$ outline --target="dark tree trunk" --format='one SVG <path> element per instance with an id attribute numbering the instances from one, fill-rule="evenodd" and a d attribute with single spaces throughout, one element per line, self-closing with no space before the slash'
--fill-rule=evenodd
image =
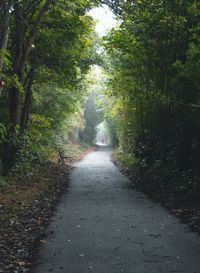
<path id="1" fill-rule="evenodd" d="M 29 75 L 29 77 L 26 89 L 25 97 L 23 106 L 21 116 L 21 125 L 20 123 L 21 130 L 22 132 L 27 129 L 29 117 L 31 108 L 32 100 L 32 88 L 34 77 L 34 68 L 31 68 Z"/>
<path id="2" fill-rule="evenodd" d="M 9 0 L 11 1 L 1 1 L 0 4 L 0 14 L 1 18 L 0 23 L 0 51 L 4 50 L 7 48 L 7 44 L 9 32 L 9 20 L 10 16 L 9 11 L 13 4 L 13 0 Z M 3 64 L 3 57 L 0 53 L 0 81 L 2 77 L 1 72 L 2 74 Z"/>
<path id="3" fill-rule="evenodd" d="M 7 0 L 0 0 L 0 10 L 4 4 L 6 1 Z"/>
<path id="4" fill-rule="evenodd" d="M 8 141 L 4 143 L 3 148 L 2 158 L 3 168 L 3 175 L 8 175 L 14 165 L 16 160 L 17 148 L 13 141 Z M 12 136 L 8 136 L 8 140 L 9 139 L 13 138 L 14 133 L 10 131 L 9 134 Z"/>

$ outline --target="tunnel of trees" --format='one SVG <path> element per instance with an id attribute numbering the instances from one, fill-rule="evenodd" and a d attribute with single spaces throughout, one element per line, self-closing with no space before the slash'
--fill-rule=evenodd
<path id="1" fill-rule="evenodd" d="M 111 138 L 117 147 L 116 157 L 124 164 L 135 169 L 143 177 L 142 182 L 146 188 L 163 189 L 198 200 L 200 191 L 200 82 L 200 2 L 195 0 L 172 0 L 98 1 L 32 0 L 24 1 L 0 0 L 0 167 L 1 177 L 19 169 L 25 171 L 27 166 L 34 164 L 37 157 L 48 158 L 59 146 L 68 141 L 75 133 L 84 141 L 93 143 L 97 124 L 106 119 Z M 114 12 L 119 24 L 103 38 L 99 38 L 94 30 L 95 23 L 87 11 L 102 4 L 108 5 Z M 87 76 L 93 65 L 101 66 L 106 76 L 100 93 L 90 92 L 91 80 Z M 105 48 L 99 52 L 98 46 Z M 95 110 L 103 109 L 103 113 Z"/>
<path id="2" fill-rule="evenodd" d="M 29 272 L 36 252 L 48 239 L 43 240 L 46 228 L 62 194 L 66 192 L 67 201 L 74 186 L 69 174 L 73 168 L 73 163 L 97 148 L 96 142 L 113 145 L 112 160 L 122 172 L 129 176 L 129 180 L 115 181 L 111 168 L 115 169 L 109 160 L 107 171 L 103 169 L 110 154 L 110 147 L 100 148 L 98 152 L 90 154 L 92 159 L 97 161 L 83 166 L 87 179 L 78 171 L 81 188 L 74 187 L 77 194 L 73 195 L 73 208 L 68 201 L 66 209 L 62 206 L 63 213 L 69 209 L 78 222 L 80 214 L 74 204 L 81 204 L 83 198 L 96 212 L 79 220 L 94 218 L 96 224 L 90 229 L 102 229 L 101 220 L 105 227 L 99 234 L 107 233 L 107 227 L 112 220 L 100 213 L 99 206 L 112 208 L 109 213 L 117 211 L 114 202 L 121 202 L 119 193 L 123 188 L 123 207 L 128 214 L 132 210 L 133 219 L 127 216 L 127 221 L 135 220 L 135 208 L 144 220 L 137 226 L 131 224 L 132 235 L 137 237 L 136 228 L 146 235 L 143 227 L 149 223 L 142 212 L 148 206 L 145 211 L 152 220 L 155 230 L 164 229 L 162 234 L 148 234 L 159 243 L 161 238 L 172 241 L 171 232 L 177 231 L 176 219 L 170 217 L 172 222 L 170 234 L 163 215 L 163 225 L 155 220 L 161 217 L 156 203 L 150 207 L 143 194 L 133 194 L 135 189 L 144 192 L 158 203 L 165 206 L 174 214 L 200 234 L 200 32 L 200 1 L 195 0 L 25 0 L 0 0 L 0 220 L 0 272 L 8 273 L 15 272 L 22 273 Z M 111 12 L 116 24 L 102 35 L 97 30 L 98 23 L 91 13 L 102 8 Z M 170 256 L 164 256 L 174 269 L 176 259 L 182 267 L 184 256 L 170 250 Z M 75 245 L 81 250 L 81 245 L 73 229 L 68 241 L 66 231 L 63 237 L 63 245 L 69 245 L 71 253 L 71 234 Z M 132 256 L 132 239 L 124 240 L 124 232 L 117 231 L 117 238 L 122 238 Z M 102 248 L 118 260 L 118 247 L 112 251 L 110 246 L 106 249 L 102 241 Z M 125 231 L 129 229 L 128 225 L 121 210 L 113 215 L 126 225 Z M 90 265 L 88 256 L 77 252 L 75 257 L 84 260 L 84 267 Z M 177 249 L 184 248 L 191 255 L 197 252 L 188 245 L 181 242 Z M 154 261 L 150 252 L 148 270 L 156 263 L 161 271 L 161 264 Z M 49 251 L 49 259 L 60 257 L 60 245 L 58 254 Z M 192 238 L 184 226 L 180 228 L 186 238 Z M 141 258 L 149 255 L 139 244 Z M 50 244 L 56 234 L 49 229 Z M 64 270 L 59 261 L 55 270 L 60 272 Z M 98 153 L 103 161 L 106 154 L 104 165 L 98 163 Z M 85 237 L 84 244 L 89 247 L 92 242 Z M 106 26 L 110 23 L 105 18 L 101 18 Z M 156 212 L 157 218 L 151 216 L 151 211 Z M 117 191 L 114 200 L 112 188 Z M 152 247 L 150 237 L 146 242 Z M 98 269 L 87 267 L 87 271 Z M 130 208 L 127 201 L 131 197 Z M 94 208 L 92 204 L 98 205 L 98 209 Z M 66 156 L 66 161 L 60 155 Z M 100 188 L 95 188 L 98 182 Z M 81 230 L 85 229 L 83 222 Z M 48 266 L 48 271 L 54 270 Z"/>

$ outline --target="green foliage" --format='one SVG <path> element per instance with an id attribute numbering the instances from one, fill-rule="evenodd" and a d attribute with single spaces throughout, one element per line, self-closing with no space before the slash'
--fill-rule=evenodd
<path id="1" fill-rule="evenodd" d="M 95 51 L 96 43 L 96 36 L 94 33 L 94 23 L 91 17 L 87 15 L 87 12 L 94 4 L 84 0 L 78 1 L 67 1 L 69 2 L 57 1 L 52 5 L 47 6 L 43 17 L 38 21 L 38 17 L 45 1 L 36 1 L 32 1 L 20 3 L 17 1 L 12 8 L 12 12 L 9 14 L 10 20 L 9 22 L 10 34 L 8 41 L 7 49 L 1 51 L 1 58 L 3 54 L 3 75 L 6 85 L 0 95 L 0 155 L 5 171 L 12 165 L 12 172 L 24 173 L 29 172 L 31 167 L 39 163 L 39 160 L 44 161 L 50 158 L 52 154 L 57 153 L 59 145 L 67 145 L 67 142 L 77 140 L 78 130 L 83 127 L 83 121 L 81 105 L 87 95 L 87 91 L 84 84 L 85 76 L 88 72 L 91 64 L 96 63 L 97 55 Z M 37 28 L 33 30 L 35 23 L 38 23 Z"/>
<path id="2" fill-rule="evenodd" d="M 147 178 L 145 182 L 147 187 L 176 188 L 177 192 L 182 189 L 192 189 L 198 183 L 200 144 L 200 122 L 199 118 L 200 84 L 199 74 L 200 70 L 200 42 L 199 38 L 200 28 L 199 22 L 200 6 L 196 1 L 162 1 L 138 1 L 124 1 L 121 17 L 121 24 L 118 30 L 113 30 L 104 42 L 107 52 L 110 57 L 108 94 L 110 98 L 107 112 L 110 117 L 115 118 L 117 135 L 119 139 L 120 158 L 126 163 L 136 165 L 141 169 L 141 173 Z M 191 179 L 195 180 L 191 186 Z M 168 184 L 168 180 L 173 181 Z"/>
<path id="3" fill-rule="evenodd" d="M 20 93 L 23 93 L 24 92 L 24 88 L 20 81 L 19 82 L 19 77 L 15 74 L 11 77 L 10 78 L 10 85 L 11 83 L 13 87 L 17 88 L 17 91 L 18 89 Z"/>
<path id="4" fill-rule="evenodd" d="M 84 119 L 85 121 L 83 130 L 80 132 L 80 136 L 83 141 L 92 145 L 95 141 L 97 130 L 96 126 L 104 120 L 104 111 L 103 106 L 101 103 L 105 86 L 105 76 L 102 68 L 96 65 L 92 66 L 84 82 L 84 89 L 85 89 L 88 96 L 85 101 L 84 104 Z"/>
<path id="5" fill-rule="evenodd" d="M 91 144 L 93 144 L 95 140 L 96 136 L 96 127 L 99 123 L 103 121 L 103 113 L 102 111 L 98 111 L 98 106 L 95 101 L 95 100 L 98 96 L 98 94 L 94 92 L 90 94 L 86 101 L 85 106 L 84 117 L 85 121 L 85 125 L 84 129 L 81 133 L 81 139 L 85 142 Z"/>
<path id="6" fill-rule="evenodd" d="M 5 125 L 0 123 L 0 142 L 1 144 L 4 140 L 5 141 L 6 136 L 7 132 Z"/>
<path id="7" fill-rule="evenodd" d="M 10 58 L 9 60 L 10 55 L 8 51 L 9 50 L 3 49 L 1 49 L 0 52 L 0 60 L 1 58 L 3 62 L 6 69 L 7 68 L 11 66 Z"/>
<path id="8" fill-rule="evenodd" d="M 7 187 L 8 187 L 8 186 L 11 182 L 11 181 L 8 177 L 2 176 L 0 174 L 0 190 L 2 190 Z"/>
<path id="9" fill-rule="evenodd" d="M 137 164 L 138 162 L 138 160 L 134 157 L 132 153 L 124 153 L 124 150 L 123 150 L 119 148 L 115 151 L 114 157 L 124 165 L 122 166 L 131 167 Z"/>

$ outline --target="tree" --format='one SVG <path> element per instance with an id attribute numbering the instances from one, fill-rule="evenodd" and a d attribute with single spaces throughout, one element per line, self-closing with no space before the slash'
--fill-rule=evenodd
<path id="1" fill-rule="evenodd" d="M 1 17 L 0 22 L 0 81 L 2 81 L 2 77 L 3 63 L 5 51 L 7 47 L 8 38 L 9 34 L 9 24 L 10 14 L 10 10 L 13 5 L 13 0 L 8 1 L 4 1 L 2 0 L 0 3 L 0 13 Z"/>
<path id="2" fill-rule="evenodd" d="M 91 53 L 93 45 L 91 32 L 93 24 L 88 16 L 85 16 L 86 11 L 90 8 L 88 1 L 53 1 L 49 0 L 43 1 L 34 1 L 30 0 L 25 2 L 18 1 L 14 1 L 10 14 L 10 31 L 8 52 L 11 64 L 7 69 L 7 75 L 9 78 L 9 83 L 7 86 L 8 97 L 5 98 L 9 106 L 7 109 L 5 106 L 5 112 L 9 119 L 7 123 L 8 132 L 6 141 L 4 145 L 2 157 L 5 171 L 9 171 L 15 163 L 19 148 L 16 144 L 16 139 L 21 138 L 25 135 L 28 127 L 28 123 L 33 103 L 33 87 L 36 82 L 43 84 L 44 82 L 55 86 L 55 90 L 65 89 L 67 93 L 74 92 L 68 105 L 72 108 L 73 101 L 80 97 L 82 93 L 78 96 L 79 85 L 91 62 L 93 62 L 89 56 L 89 52 Z M 49 52 L 45 51 L 48 46 Z"/>
<path id="3" fill-rule="evenodd" d="M 197 74 L 199 70 L 199 25 L 200 5 L 195 1 L 161 1 L 125 1 L 122 6 L 123 11 L 120 16 L 122 22 L 119 28 L 111 33 L 105 42 L 106 47 L 111 60 L 110 79 L 110 95 L 111 105 L 110 114 L 115 115 L 120 146 L 125 156 L 132 158 L 129 162 L 138 164 L 143 170 L 143 175 L 146 171 L 146 177 L 152 177 L 156 187 L 169 187 L 166 181 L 175 179 L 182 182 L 189 173 L 194 177 L 199 170 L 197 163 L 200 150 L 200 125 L 198 117 L 199 113 L 199 78 Z M 171 173 L 176 174 L 180 178 L 171 178 Z M 151 182 L 148 187 L 153 187 Z"/>

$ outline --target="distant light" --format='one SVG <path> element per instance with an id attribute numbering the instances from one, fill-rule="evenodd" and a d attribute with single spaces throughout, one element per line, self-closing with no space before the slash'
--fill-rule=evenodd
<path id="1" fill-rule="evenodd" d="M 1 80 L 0 80 L 0 87 L 1 87 L 5 86 L 5 81 Z"/>
<path id="2" fill-rule="evenodd" d="M 96 112 L 103 112 L 105 110 L 101 109 L 97 109 Z"/>
<path id="3" fill-rule="evenodd" d="M 89 15 L 93 17 L 94 20 L 96 20 L 96 30 L 100 36 L 105 36 L 109 30 L 110 30 L 115 27 L 118 23 L 118 22 L 115 18 L 114 13 L 111 11 L 112 10 L 105 5 L 102 5 L 102 7 L 96 8 L 93 9 L 89 11 Z"/>

